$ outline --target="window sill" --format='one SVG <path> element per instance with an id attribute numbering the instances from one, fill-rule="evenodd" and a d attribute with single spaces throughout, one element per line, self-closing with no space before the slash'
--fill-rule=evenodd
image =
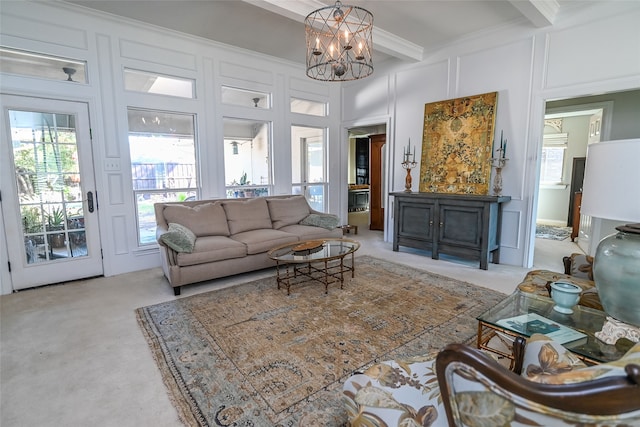
<path id="1" fill-rule="evenodd" d="M 568 184 L 540 184 L 540 189 L 560 190 L 564 190 L 568 188 Z"/>

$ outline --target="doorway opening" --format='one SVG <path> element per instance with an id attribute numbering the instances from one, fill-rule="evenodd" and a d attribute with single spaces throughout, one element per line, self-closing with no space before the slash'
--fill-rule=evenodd
<path id="1" fill-rule="evenodd" d="M 386 156 L 384 147 L 386 143 L 386 124 L 348 129 L 349 150 L 348 155 L 348 224 L 372 230 L 383 231 L 385 219 L 384 210 L 386 190 L 385 185 Z"/>
<path id="2" fill-rule="evenodd" d="M 599 240 L 607 234 L 599 224 L 599 220 L 594 220 L 592 225 L 591 218 L 580 214 L 581 190 L 586 158 L 586 148 L 589 144 L 612 139 L 622 139 L 629 138 L 640 131 L 640 125 L 630 118 L 640 113 L 640 106 L 637 102 L 640 90 L 633 90 L 599 95 L 552 101 L 546 103 L 544 124 L 545 128 L 541 156 L 541 166 L 537 202 L 537 209 L 534 214 L 537 231 L 535 238 L 533 263 L 536 267 L 553 263 L 556 267 L 553 271 L 563 271 L 562 257 L 575 252 L 580 253 L 592 254 Z M 551 226 L 564 232 L 558 237 L 542 236 L 545 231 L 541 226 Z"/>

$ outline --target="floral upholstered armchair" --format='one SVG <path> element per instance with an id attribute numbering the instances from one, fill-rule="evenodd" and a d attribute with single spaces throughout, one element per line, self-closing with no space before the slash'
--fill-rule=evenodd
<path id="1" fill-rule="evenodd" d="M 461 344 L 451 344 L 439 353 L 407 360 L 384 362 L 373 366 L 363 373 L 354 375 L 347 380 L 343 389 L 350 426 L 382 427 L 391 426 L 412 427 L 445 426 L 488 427 L 499 426 L 625 426 L 640 425 L 640 344 L 635 344 L 624 357 L 615 362 L 587 367 L 559 344 L 542 335 L 534 335 L 529 339 L 524 352 L 522 376 L 511 372 L 480 351 Z"/>

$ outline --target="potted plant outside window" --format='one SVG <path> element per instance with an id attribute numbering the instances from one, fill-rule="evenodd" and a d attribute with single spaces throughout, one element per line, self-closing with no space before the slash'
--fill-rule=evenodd
<path id="1" fill-rule="evenodd" d="M 64 231 L 64 225 L 65 217 L 63 209 L 59 208 L 54 208 L 49 215 L 47 213 L 47 231 Z M 65 245 L 65 237 L 64 233 L 50 234 L 49 240 L 52 247 L 61 247 Z"/>

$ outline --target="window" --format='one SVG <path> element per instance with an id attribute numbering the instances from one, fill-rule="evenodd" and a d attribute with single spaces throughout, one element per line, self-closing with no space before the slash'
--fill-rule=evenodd
<path id="1" fill-rule="evenodd" d="M 268 93 L 240 89 L 226 86 L 222 86 L 221 91 L 221 99 L 223 104 L 242 106 L 263 109 L 271 109 L 271 95 Z"/>
<path id="2" fill-rule="evenodd" d="M 156 94 L 173 96 L 185 98 L 194 98 L 194 91 L 195 83 L 192 79 L 187 79 L 170 76 L 164 76 L 159 74 L 129 69 L 124 69 L 124 86 L 126 90 L 144 93 Z"/>
<path id="3" fill-rule="evenodd" d="M 12 74 L 44 78 L 46 79 L 67 81 L 77 83 L 87 83 L 86 70 L 86 62 L 39 54 L 4 48 L 0 48 L 0 72 Z"/>
<path id="4" fill-rule="evenodd" d="M 155 234 L 156 230 L 154 203 L 175 201 L 192 200 L 196 198 L 198 187 L 196 167 L 195 132 L 195 115 L 135 109 L 131 108 L 128 111 L 129 133 L 129 143 L 133 189 L 137 216 L 138 240 L 140 245 L 152 244 L 156 242 Z"/>
<path id="5" fill-rule="evenodd" d="M 327 104 L 323 102 L 312 101 L 303 99 L 296 98 L 292 97 L 290 100 L 290 108 L 292 113 L 296 113 L 301 114 L 317 116 L 326 117 L 328 112 Z"/>
<path id="6" fill-rule="evenodd" d="M 557 133 L 555 134 L 545 134 L 544 137 L 541 159 L 541 183 L 548 184 L 558 184 L 563 182 L 563 170 L 565 153 L 568 141 L 568 134 L 564 133 Z"/>
<path id="7" fill-rule="evenodd" d="M 292 194 L 305 194 L 305 195 L 311 207 L 316 210 L 322 211 L 326 211 L 326 200 L 325 195 L 327 191 L 328 182 L 326 182 L 325 139 L 325 128 L 319 128 L 300 126 L 292 126 L 291 131 L 292 145 L 291 149 L 292 157 Z"/>
<path id="8" fill-rule="evenodd" d="M 271 137 L 271 127 L 269 122 L 264 122 L 251 120 L 224 118 L 224 148 L 225 170 L 225 187 L 228 198 L 257 197 L 269 195 L 271 191 L 270 143 Z"/>

